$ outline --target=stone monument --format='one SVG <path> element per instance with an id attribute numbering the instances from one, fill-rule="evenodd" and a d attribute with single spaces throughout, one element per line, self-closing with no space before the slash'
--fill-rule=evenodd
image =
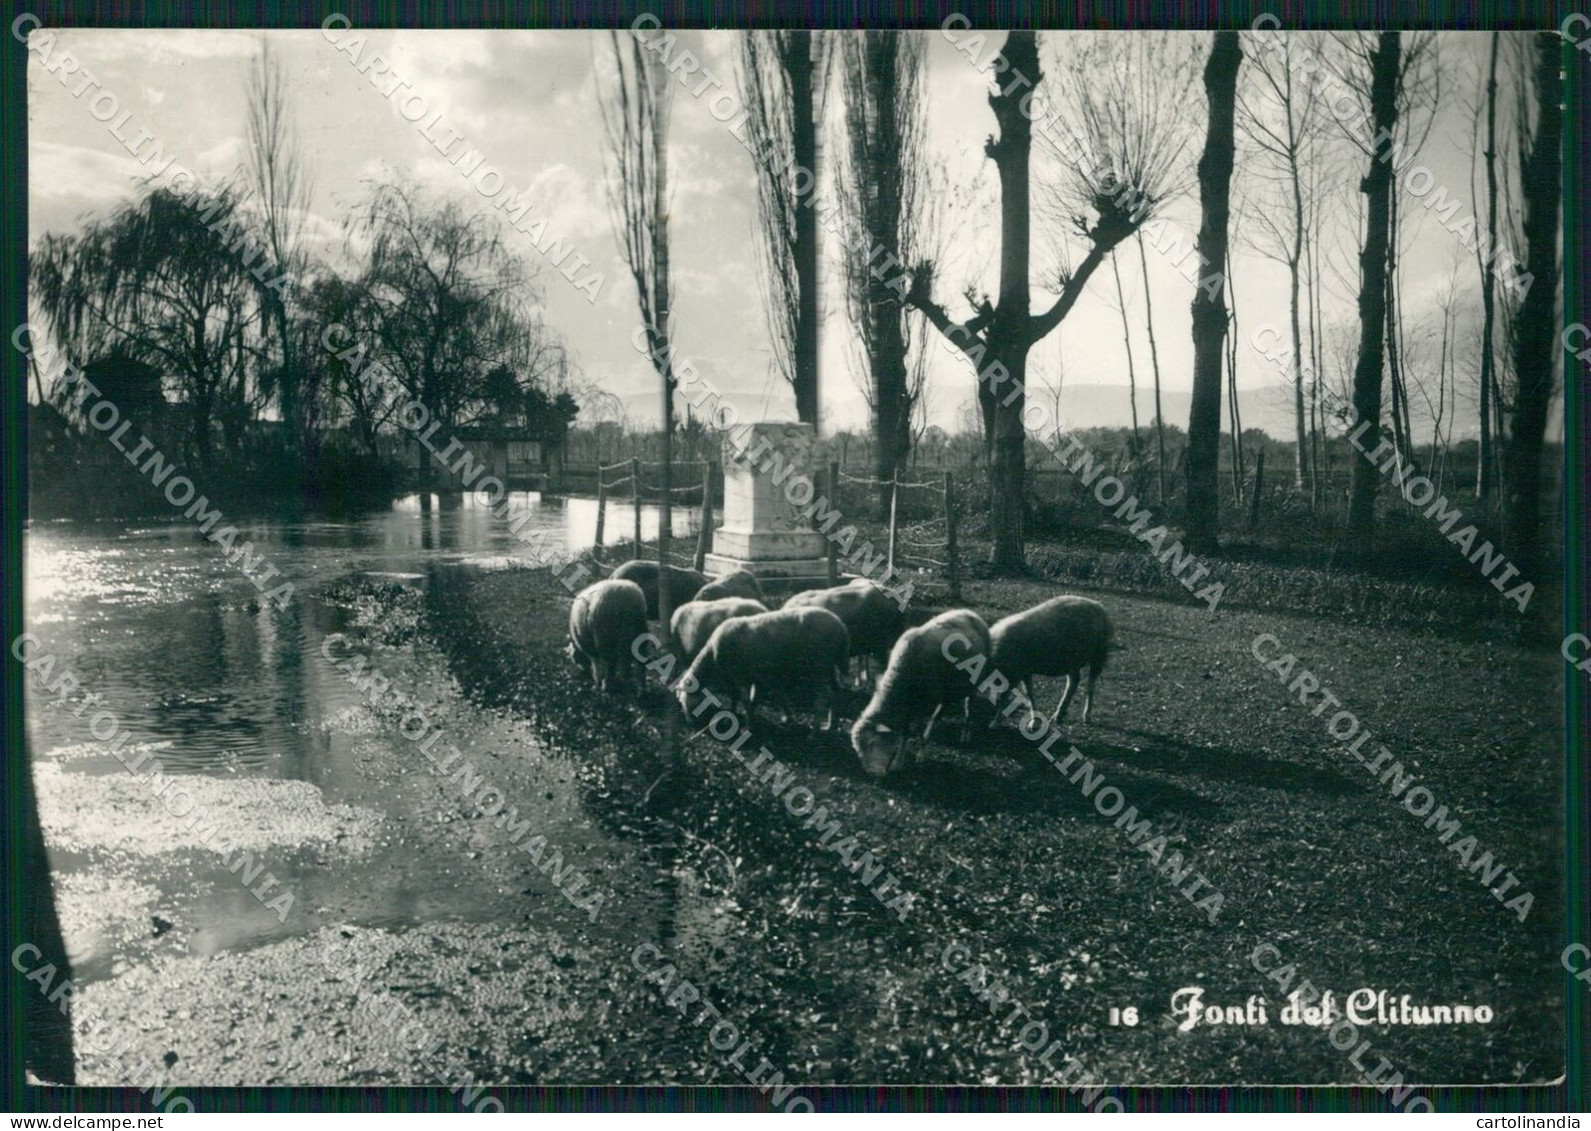
<path id="1" fill-rule="evenodd" d="M 747 569 L 760 579 L 807 583 L 815 587 L 827 584 L 827 548 L 824 535 L 813 529 L 805 513 L 820 491 L 808 496 L 806 486 L 795 486 L 803 478 L 814 488 L 822 487 L 811 457 L 816 433 L 811 424 L 788 422 L 759 422 L 725 438 L 723 456 L 724 478 L 724 524 L 714 533 L 714 552 L 706 555 L 706 572 L 716 576 L 739 569 Z"/>

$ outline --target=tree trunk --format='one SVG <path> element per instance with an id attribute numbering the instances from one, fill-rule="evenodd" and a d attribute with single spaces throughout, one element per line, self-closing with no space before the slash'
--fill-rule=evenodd
<path id="1" fill-rule="evenodd" d="M 1139 428 L 1136 407 L 1136 379 L 1135 366 L 1131 344 L 1130 328 L 1116 254 L 1112 252 L 1111 257 L 1112 267 L 1122 322 L 1129 380 L 1129 399 L 1132 429 L 1131 436 L 1131 451 L 1136 459 L 1139 448 Z"/>
<path id="2" fill-rule="evenodd" d="M 1538 114 L 1534 145 L 1521 173 L 1525 208 L 1526 268 L 1531 278 L 1519 311 L 1513 350 L 1517 387 L 1507 462 L 1511 555 L 1523 571 L 1541 573 L 1543 568 L 1540 541 L 1541 484 L 1544 434 L 1554 387 L 1554 363 L 1559 352 L 1555 330 L 1558 283 L 1557 241 L 1561 167 L 1562 122 L 1559 39 L 1554 33 L 1537 34 L 1534 82 Z"/>
<path id="3" fill-rule="evenodd" d="M 1023 89 L 1013 82 L 1010 93 L 989 96 L 1000 130 L 1000 136 L 986 145 L 1000 177 L 1002 217 L 999 298 L 989 332 L 990 354 L 1007 368 L 1014 386 L 1002 386 L 994 409 L 994 448 L 991 464 L 991 564 L 998 569 L 1015 572 L 1025 569 L 1025 431 L 1022 421 L 1027 355 L 1031 345 L 1030 274 L 1030 191 L 1031 119 L 1021 112 Z M 1036 34 L 1031 31 L 1011 31 L 1003 52 L 1014 74 L 1033 75 L 1035 88 L 1041 79 Z M 980 390 L 994 382 L 980 381 Z"/>
<path id="4" fill-rule="evenodd" d="M 672 369 L 670 253 L 667 167 L 667 98 L 654 96 L 662 109 L 652 129 L 654 175 L 653 198 L 650 208 L 653 279 L 651 285 L 656 326 L 667 339 L 660 354 L 654 354 L 661 379 L 662 412 L 661 495 L 658 541 L 658 603 L 660 622 L 659 632 L 664 650 L 672 646 L 672 586 L 669 582 L 669 555 L 672 530 L 672 468 L 674 413 L 673 399 L 675 378 Z M 649 75 L 643 74 L 643 82 L 655 78 L 666 82 L 659 71 Z M 670 729 L 667 741 L 672 757 L 674 736 Z"/>
<path id="5" fill-rule="evenodd" d="M 1228 281 L 1227 291 L 1232 303 L 1229 317 L 1230 331 L 1226 344 L 1232 467 L 1235 500 L 1241 506 L 1245 498 L 1244 481 L 1246 474 L 1246 463 L 1238 388 L 1237 383 L 1237 357 L 1238 327 L 1235 286 L 1231 281 L 1230 261 L 1224 265 Z"/>
<path id="6" fill-rule="evenodd" d="M 1135 234 L 1138 247 L 1145 292 L 1146 310 L 1146 325 L 1150 350 L 1154 383 L 1155 424 L 1157 451 L 1158 504 L 1163 507 L 1167 499 L 1166 462 L 1163 409 L 1161 399 L 1161 380 L 1156 339 L 1153 326 L 1152 304 L 1146 257 L 1140 232 Z"/>
<path id="7" fill-rule="evenodd" d="M 868 313 L 864 328 L 874 396 L 874 433 L 877 443 L 875 472 L 879 483 L 879 516 L 887 513 L 888 498 L 885 484 L 903 470 L 911 453 L 911 418 L 913 402 L 909 381 L 905 311 L 886 274 L 867 272 Z M 867 36 L 862 65 L 873 118 L 859 192 L 869 195 L 875 203 L 863 211 L 871 227 L 870 247 L 899 248 L 903 245 L 900 158 L 903 144 L 897 129 L 900 73 L 897 53 L 900 49 L 889 34 Z"/>
<path id="8" fill-rule="evenodd" d="M 1354 430 L 1376 441 L 1380 432 L 1386 313 L 1386 283 L 1391 195 L 1393 186 L 1391 160 L 1382 158 L 1379 145 L 1369 156 L 1369 169 L 1359 188 L 1367 197 L 1365 242 L 1360 254 L 1361 286 L 1359 295 L 1360 341 L 1353 386 Z M 1372 64 L 1371 103 L 1375 138 L 1391 138 L 1397 121 L 1397 86 L 1401 49 L 1400 32 L 1381 32 Z M 1351 546 L 1359 553 L 1369 552 L 1374 532 L 1376 499 L 1381 477 L 1378 467 L 1365 458 L 1352 460 L 1348 534 Z"/>
<path id="9" fill-rule="evenodd" d="M 818 234 L 816 209 L 804 205 L 796 207 L 795 267 L 798 281 L 799 303 L 794 362 L 796 376 L 795 395 L 798 420 L 818 426 L 819 420 L 818 368 L 819 363 Z M 792 31 L 790 69 L 793 103 L 792 143 L 795 165 L 817 175 L 817 146 L 818 128 L 814 108 L 815 95 L 812 32 L 804 29 Z"/>
<path id="10" fill-rule="evenodd" d="M 1304 357 L 1300 307 L 1301 283 L 1301 263 L 1304 245 L 1304 209 L 1296 139 L 1293 139 L 1288 152 L 1294 211 L 1294 238 L 1288 262 L 1290 289 L 1290 323 L 1294 390 L 1295 436 L 1294 486 L 1300 493 L 1304 490 L 1307 436 L 1303 387 Z M 1289 103 L 1289 134 L 1292 134 L 1291 114 L 1293 109 Z"/>
<path id="11" fill-rule="evenodd" d="M 1090 251 L 1065 282 L 1056 303 L 1041 316 L 1030 313 L 1030 212 L 1031 94 L 1042 83 L 1035 32 L 1018 30 L 1009 32 L 1003 51 L 1007 72 L 1032 79 L 1028 84 L 1013 82 L 988 98 L 1000 128 L 999 136 L 986 142 L 986 154 L 995 162 L 1001 185 L 1001 247 L 999 301 L 991 310 L 985 305 L 969 323 L 954 324 L 921 284 L 929 281 L 925 276 L 915 279 L 908 301 L 922 310 L 936 329 L 977 364 L 979 402 L 987 435 L 992 427 L 990 490 L 991 564 L 1009 573 L 1024 570 L 1025 430 L 1022 417 L 1025 404 L 1026 360 L 1031 347 L 1060 325 L 1102 260 L 1122 240 L 1134 232 L 1140 221 L 1106 214 L 1092 231 Z"/>
<path id="12" fill-rule="evenodd" d="M 1186 461 L 1187 489 L 1186 525 L 1190 550 L 1202 553 L 1219 550 L 1218 472 L 1223 340 L 1227 323 L 1224 284 L 1212 294 L 1199 288 L 1192 302 L 1193 390 Z M 1227 259 L 1229 192 L 1235 150 L 1235 88 L 1243 51 L 1236 31 L 1214 32 L 1212 49 L 1203 76 L 1210 112 L 1205 145 L 1198 169 L 1201 204 L 1201 219 L 1197 248 L 1200 264 L 1224 264 Z"/>
<path id="13" fill-rule="evenodd" d="M 1492 442 L 1492 388 L 1496 381 L 1494 355 L 1494 331 L 1495 321 L 1494 280 L 1484 253 L 1496 247 L 1497 182 L 1495 164 L 1496 75 L 1501 32 L 1492 32 L 1487 87 L 1487 139 L 1484 154 L 1487 184 L 1487 242 L 1476 250 L 1477 263 L 1481 278 L 1483 319 L 1480 376 L 1480 445 L 1476 487 L 1477 497 L 1484 502 L 1492 493 L 1494 453 Z"/>

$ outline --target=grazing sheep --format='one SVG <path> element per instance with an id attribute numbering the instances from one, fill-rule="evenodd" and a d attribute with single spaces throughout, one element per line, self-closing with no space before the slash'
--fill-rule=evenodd
<path id="1" fill-rule="evenodd" d="M 675 691 L 681 705 L 694 719 L 706 710 L 703 693 L 710 692 L 734 710 L 743 702 L 754 705 L 771 696 L 802 706 L 813 702 L 824 717 L 823 730 L 831 729 L 838 673 L 849 655 L 849 635 L 840 619 L 823 609 L 785 609 L 726 620 L 718 626 L 681 678 Z"/>
<path id="2" fill-rule="evenodd" d="M 888 666 L 870 701 L 852 729 L 852 742 L 867 774 L 882 778 L 893 770 L 905 750 L 908 730 L 927 720 L 922 734 L 925 741 L 945 705 L 963 704 L 963 742 L 970 736 L 971 699 L 977 690 L 972 678 L 955 667 L 957 659 L 989 653 L 989 631 L 983 619 L 970 610 L 959 609 L 941 613 L 924 625 L 905 631 L 890 653 Z"/>
<path id="3" fill-rule="evenodd" d="M 599 689 L 606 692 L 614 678 L 637 673 L 637 687 L 644 678 L 633 665 L 632 647 L 635 639 L 647 632 L 645 597 L 640 587 L 632 581 L 609 579 L 594 583 L 577 594 L 571 606 L 566 652 L 571 662 L 588 671 Z"/>
<path id="4" fill-rule="evenodd" d="M 726 574 L 711 581 L 694 596 L 692 600 L 703 602 L 735 597 L 764 603 L 765 599 L 763 591 L 756 577 L 749 570 L 741 569 Z"/>
<path id="5" fill-rule="evenodd" d="M 679 607 L 671 618 L 671 634 L 675 645 L 687 665 L 700 652 L 720 624 L 732 618 L 751 616 L 768 612 L 767 608 L 759 601 L 734 597 L 704 600 L 699 593 L 697 598 Z"/>
<path id="6" fill-rule="evenodd" d="M 646 599 L 647 616 L 650 621 L 659 619 L 658 565 L 656 561 L 634 560 L 617 567 L 610 579 L 633 581 L 641 587 Z M 670 608 L 677 608 L 689 601 L 708 583 L 707 576 L 695 570 L 668 566 Z"/>
<path id="7" fill-rule="evenodd" d="M 1113 622 L 1102 605 L 1092 599 L 1062 595 L 1000 620 L 990 629 L 992 666 L 1009 680 L 1012 687 L 1020 685 L 1028 697 L 1030 719 L 1034 716 L 1033 676 L 1062 676 L 1067 680 L 1064 691 L 1049 721 L 1052 727 L 1064 716 L 1085 668 L 1089 673 L 1082 721 L 1089 722 L 1096 679 L 1103 669 L 1114 638 Z"/>
<path id="8" fill-rule="evenodd" d="M 864 578 L 859 578 L 844 586 L 804 591 L 787 598 L 784 608 L 810 607 L 826 609 L 840 618 L 850 634 L 851 656 L 862 658 L 864 667 L 872 660 L 885 661 L 902 630 L 903 615 L 898 605 L 876 584 Z"/>

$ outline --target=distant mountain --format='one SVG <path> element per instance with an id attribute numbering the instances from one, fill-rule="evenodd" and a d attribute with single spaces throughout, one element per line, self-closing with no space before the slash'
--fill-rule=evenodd
<path id="1" fill-rule="evenodd" d="M 1063 385 L 1060 410 L 1062 430 L 1102 427 L 1129 427 L 1132 423 L 1132 410 L 1128 388 L 1123 385 Z M 1293 430 L 1293 416 L 1287 390 L 1279 385 L 1239 388 L 1239 406 L 1243 430 L 1258 429 L 1275 439 L 1289 439 Z M 1162 391 L 1161 408 L 1167 422 L 1186 431 L 1191 413 L 1191 392 Z M 1136 403 L 1138 423 L 1142 429 L 1151 426 L 1155 416 L 1154 393 L 1151 385 L 1137 389 Z M 1223 396 L 1222 413 L 1223 430 L 1228 427 L 1229 407 Z M 1046 395 L 1044 402 L 1048 408 L 1051 402 Z"/>
<path id="2" fill-rule="evenodd" d="M 1062 387 L 1060 412 L 1062 430 L 1131 426 L 1132 418 L 1127 385 L 1070 383 Z M 1238 388 L 1243 430 L 1258 429 L 1277 441 L 1290 441 L 1294 430 L 1291 390 L 1282 382 Z M 951 431 L 957 430 L 962 409 L 974 395 L 970 378 L 959 382 L 934 382 L 929 395 L 932 422 Z M 654 423 L 658 418 L 658 395 L 650 392 L 620 397 L 631 424 Z M 1163 391 L 1161 405 L 1168 423 L 1186 431 L 1191 410 L 1191 392 Z M 793 398 L 782 384 L 771 391 L 767 416 L 773 419 L 794 419 Z M 1155 417 L 1153 385 L 1141 385 L 1136 394 L 1139 427 L 1148 429 Z M 1475 436 L 1474 409 L 1462 405 L 1453 431 L 1456 439 Z M 729 395 L 742 410 L 741 419 L 750 419 L 749 410 L 762 408 L 763 395 L 732 391 Z M 1048 390 L 1030 388 L 1029 397 L 1039 399 L 1048 410 L 1053 402 Z M 859 410 L 840 425 L 856 431 L 866 426 Z M 1421 440 L 1429 429 L 1423 406 L 1415 410 Z M 1222 430 L 1229 428 L 1229 408 L 1223 387 Z"/>

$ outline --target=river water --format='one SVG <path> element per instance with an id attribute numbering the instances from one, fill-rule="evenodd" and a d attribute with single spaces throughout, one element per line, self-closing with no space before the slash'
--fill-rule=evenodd
<path id="1" fill-rule="evenodd" d="M 504 568 L 510 558 L 541 565 L 476 496 L 424 500 L 410 495 L 387 509 L 352 517 L 227 517 L 253 549 L 295 587 L 289 609 L 262 608 L 262 594 L 190 520 L 105 522 L 35 521 L 25 531 L 25 629 L 36 637 L 35 651 L 57 656 L 140 743 L 157 744 L 166 772 L 230 779 L 263 778 L 310 783 L 331 803 L 383 811 L 398 806 L 402 785 L 377 786 L 361 768 L 370 729 L 342 725 L 363 700 L 320 651 L 323 639 L 347 627 L 352 613 L 315 595 L 359 577 L 425 588 L 438 569 Z M 158 913 L 180 917 L 185 952 L 201 955 L 270 941 L 318 927 L 317 909 L 352 913 L 362 922 L 396 927 L 445 916 L 486 919 L 503 912 L 502 892 L 485 890 L 464 862 L 426 860 L 390 843 L 352 869 L 329 868 L 311 852 L 278 852 L 272 872 L 300 893 L 296 913 L 283 924 L 206 854 L 198 853 L 178 871 L 154 873 Z M 451 698 L 450 729 L 462 746 L 525 750 L 536 746 L 522 721 L 475 706 L 460 694 L 434 641 L 419 633 L 408 647 L 382 654 L 381 663 L 396 685 L 435 700 Z M 125 767 L 94 745 L 83 717 L 31 679 L 26 680 L 27 726 L 33 758 L 70 774 L 126 774 Z M 591 548 L 597 515 L 594 500 L 517 494 L 514 509 L 527 509 L 553 555 Z M 68 923 L 68 943 L 80 979 L 90 981 L 116 971 L 129 955 L 126 937 L 104 925 Z M 553 827 L 581 822 L 579 794 L 567 786 L 571 775 L 549 767 L 543 818 Z M 58 882 L 106 870 L 105 860 L 52 848 L 50 860 Z M 617 504 L 608 513 L 608 542 L 631 531 L 634 512 Z M 695 515 L 675 511 L 675 535 L 692 536 Z M 648 506 L 642 514 L 643 536 L 656 536 L 659 514 Z M 570 834 L 585 843 L 596 834 Z"/>

